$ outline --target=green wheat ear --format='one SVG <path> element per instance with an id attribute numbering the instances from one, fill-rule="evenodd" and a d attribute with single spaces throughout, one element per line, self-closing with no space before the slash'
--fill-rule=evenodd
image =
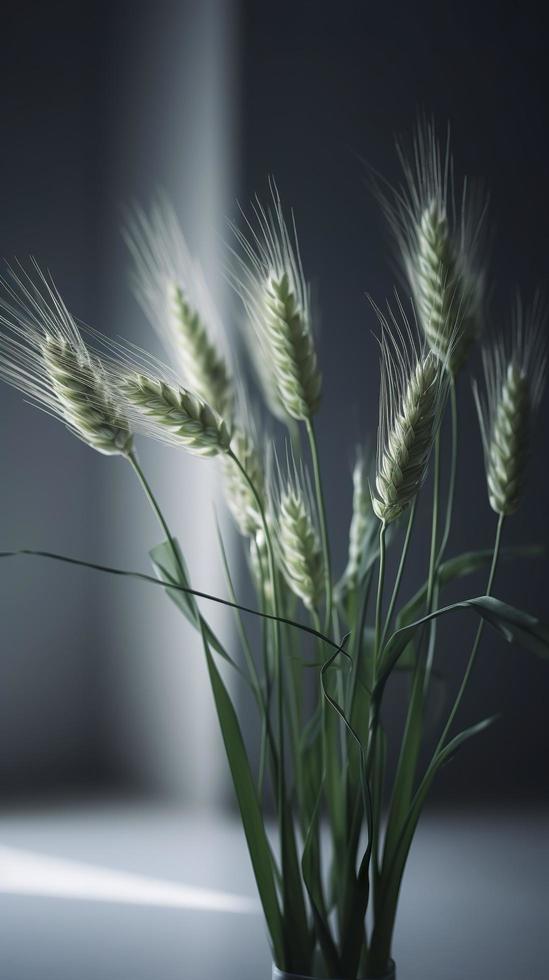
<path id="1" fill-rule="evenodd" d="M 161 378 L 148 376 L 142 373 L 122 373 L 118 380 L 118 389 L 137 430 L 152 437 L 186 449 L 193 454 L 204 457 L 212 457 L 229 451 L 231 434 L 224 420 L 206 403 L 198 396 L 182 388 L 168 383 Z"/>
<path id="2" fill-rule="evenodd" d="M 283 476 L 278 465 L 276 482 L 273 492 L 272 512 L 279 563 L 288 586 L 310 611 L 317 612 L 322 599 L 324 586 L 324 563 L 312 495 L 304 470 L 298 469 L 294 461 L 288 461 L 287 473 Z"/>
<path id="3" fill-rule="evenodd" d="M 107 455 L 128 454 L 132 447 L 132 437 L 128 419 L 120 405 L 101 360 L 86 344 L 77 325 L 52 281 L 43 274 L 37 264 L 33 263 L 32 275 L 23 270 L 8 269 L 8 277 L 2 280 L 4 292 L 0 300 L 0 377 L 22 392 L 49 414 L 60 419 L 80 439 L 99 452 Z"/>
<path id="4" fill-rule="evenodd" d="M 379 520 L 387 524 L 395 520 L 413 501 L 424 481 L 435 434 L 440 421 L 448 389 L 446 365 L 432 352 L 419 351 L 403 311 L 399 306 L 403 324 L 402 328 L 389 308 L 389 320 L 376 309 L 382 327 L 381 350 L 381 379 L 380 408 L 375 486 L 372 496 L 372 507 Z"/>
<path id="5" fill-rule="evenodd" d="M 229 422 L 232 418 L 234 406 L 233 381 L 227 358 L 222 349 L 223 327 L 200 266 L 192 256 L 174 211 L 168 202 L 162 199 L 151 208 L 150 215 L 136 209 L 125 231 L 125 238 L 134 261 L 132 280 L 135 294 L 151 324 L 158 334 L 169 357 L 171 367 L 179 369 L 185 386 L 198 395 Z"/>
<path id="6" fill-rule="evenodd" d="M 358 586 L 360 570 L 367 549 L 370 543 L 373 527 L 377 526 L 372 505 L 369 476 L 371 468 L 369 455 L 360 447 L 356 453 L 352 476 L 353 487 L 352 514 L 349 532 L 348 555 L 347 564 L 340 580 L 336 588 L 336 592 L 339 599 Z"/>
<path id="7" fill-rule="evenodd" d="M 463 365 L 472 345 L 482 331 L 485 278 L 481 260 L 482 244 L 487 205 L 477 188 L 474 193 L 465 179 L 459 188 L 454 179 L 454 168 L 448 140 L 441 146 L 433 123 L 423 120 L 418 123 L 411 152 L 407 153 L 399 146 L 398 151 L 404 175 L 404 185 L 397 190 L 386 189 L 373 180 L 375 190 L 382 203 L 395 237 L 400 260 L 411 289 L 420 325 L 430 349 L 443 360 L 454 377 Z"/>
<path id="8" fill-rule="evenodd" d="M 183 288 L 175 282 L 168 285 L 168 294 L 172 315 L 174 332 L 178 341 L 185 373 L 191 388 L 214 408 L 217 413 L 227 419 L 232 418 L 234 402 L 233 382 L 224 359 L 209 338 L 206 327 L 198 311 L 191 306 Z"/>
<path id="9" fill-rule="evenodd" d="M 65 420 L 91 447 L 104 454 L 128 454 L 132 447 L 132 437 L 127 423 L 117 408 L 114 399 L 107 389 L 99 362 L 90 355 L 76 350 L 64 338 L 47 336 L 43 346 L 44 364 L 51 380 L 51 385 L 63 414 Z"/>
<path id="10" fill-rule="evenodd" d="M 506 338 L 500 338 L 483 352 L 483 361 L 485 386 L 482 396 L 475 384 L 474 391 L 483 440 L 489 501 L 496 514 L 508 516 L 517 510 L 523 492 L 531 443 L 532 426 L 545 386 L 547 367 L 547 343 L 545 337 L 545 315 L 538 296 L 524 314 L 521 302 L 517 301 L 510 335 Z"/>
<path id="11" fill-rule="evenodd" d="M 268 403 L 278 415 L 280 406 L 287 417 L 299 421 L 311 419 L 319 407 L 322 386 L 313 337 L 310 304 L 310 291 L 304 277 L 295 229 L 290 232 L 286 223 L 279 195 L 275 185 L 271 183 L 272 207 L 266 211 L 258 201 L 253 208 L 253 222 L 248 222 L 249 238 L 236 227 L 234 231 L 241 252 L 236 256 L 237 270 L 229 270 L 229 276 L 244 305 L 248 322 L 253 330 L 258 353 L 264 362 L 260 372 Z M 270 378 L 264 379 L 268 371 Z"/>

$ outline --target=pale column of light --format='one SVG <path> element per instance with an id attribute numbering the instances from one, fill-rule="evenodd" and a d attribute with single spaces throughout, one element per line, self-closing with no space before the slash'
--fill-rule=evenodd
<path id="1" fill-rule="evenodd" d="M 150 30 L 141 29 L 133 57 L 137 61 L 140 47 L 148 46 L 145 74 L 148 89 L 147 110 L 130 131 L 139 146 L 119 146 L 125 166 L 131 166 L 133 149 L 147 175 L 139 174 L 146 207 L 160 188 L 167 191 L 183 223 L 185 236 L 201 263 L 223 318 L 226 304 L 220 241 L 226 236 L 226 217 L 234 199 L 232 142 L 234 138 L 233 3 L 222 0 L 172 5 L 169 16 L 163 6 L 149 9 Z M 160 590 L 125 588 L 124 605 L 110 604 L 120 645 L 111 652 L 111 731 L 119 758 L 150 786 L 202 806 L 227 798 L 227 767 L 199 637 Z M 218 468 L 215 461 L 199 460 L 179 451 L 139 442 L 139 451 L 175 534 L 181 540 L 195 587 L 219 595 L 227 595 L 219 554 L 214 517 L 215 506 L 230 545 L 230 534 L 220 496 Z M 123 473 L 114 488 L 117 525 L 113 531 L 129 562 L 142 561 L 142 550 L 160 538 L 129 473 Z M 230 643 L 234 632 L 232 615 L 211 603 L 202 605 L 215 631 Z M 135 327 L 124 291 L 115 286 L 124 334 L 136 340 Z M 136 338 L 150 347 L 156 345 L 152 331 Z M 159 150 L 159 118 L 164 126 Z M 133 85 L 141 79 L 134 65 Z"/>

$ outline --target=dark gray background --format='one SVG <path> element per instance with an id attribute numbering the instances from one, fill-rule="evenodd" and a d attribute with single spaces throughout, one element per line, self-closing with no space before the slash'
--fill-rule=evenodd
<path id="1" fill-rule="evenodd" d="M 149 197 L 160 182 L 180 196 L 182 216 L 200 251 L 202 224 L 216 242 L 237 195 L 244 202 L 274 173 L 284 198 L 295 207 L 305 265 L 317 289 L 322 312 L 319 347 L 326 387 L 318 424 L 337 564 L 343 564 L 350 504 L 350 464 L 354 442 L 376 432 L 378 366 L 366 291 L 381 302 L 395 284 L 386 230 L 366 186 L 363 158 L 393 180 L 398 179 L 393 134 L 410 132 L 419 107 L 451 123 L 457 170 L 483 178 L 490 189 L 493 228 L 491 329 L 498 330 L 506 320 L 516 285 L 527 294 L 546 281 L 548 262 L 547 97 L 547 33 L 541 6 L 442 4 L 197 3 L 22 4 L 5 8 L 1 67 L 0 250 L 5 256 L 34 254 L 51 268 L 71 308 L 105 331 L 145 338 L 142 316 L 126 293 L 124 250 L 119 240 L 120 204 Z M 139 787 L 192 798 L 203 759 L 193 751 L 194 767 L 186 768 L 173 741 L 192 739 L 192 718 L 182 730 L 175 701 L 166 725 L 166 689 L 187 684 L 183 675 L 170 685 L 171 661 L 161 662 L 167 688 L 154 675 L 157 663 L 129 649 L 135 632 L 143 632 L 146 608 L 163 617 L 162 599 L 144 601 L 136 588 L 38 563 L 1 565 L 0 777 L 6 794 L 92 784 Z M 0 391 L 2 547 L 47 547 L 93 559 L 145 567 L 144 550 L 158 537 L 145 515 L 132 544 L 121 516 L 138 493 L 114 464 L 96 456 L 4 387 Z M 549 738 L 547 715 L 548 667 L 486 635 L 474 682 L 462 714 L 464 722 L 501 710 L 502 722 L 459 757 L 437 782 L 435 799 L 461 804 L 480 799 L 547 798 Z M 461 451 L 458 474 L 458 514 L 451 540 L 452 551 L 490 544 L 495 526 L 484 489 L 479 437 L 467 377 L 460 384 Z M 505 529 L 508 542 L 548 542 L 546 405 L 537 431 L 525 504 Z M 548 618 L 545 559 L 533 565 L 501 566 L 496 594 Z M 451 682 L 457 682 L 475 625 L 463 616 L 441 630 Z M 418 533 L 406 589 L 412 589 L 427 559 Z M 151 449 L 151 461 L 161 461 L 169 495 L 169 457 Z M 481 578 L 463 586 L 471 595 L 483 591 Z M 428 489 L 424 495 L 420 528 L 427 528 Z M 216 97 L 203 96 L 209 80 Z M 229 66 L 218 78 L 220 58 Z"/>

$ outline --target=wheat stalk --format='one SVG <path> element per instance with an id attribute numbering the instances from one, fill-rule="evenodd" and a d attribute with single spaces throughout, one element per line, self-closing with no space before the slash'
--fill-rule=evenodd
<path id="1" fill-rule="evenodd" d="M 456 193 L 449 139 L 442 149 L 433 124 L 422 120 L 418 125 L 410 157 L 399 145 L 398 151 L 404 174 L 404 186 L 397 191 L 378 190 L 396 240 L 402 264 L 412 291 L 421 326 L 431 350 L 444 361 L 454 376 L 461 368 L 473 343 L 481 332 L 484 289 L 484 275 L 479 258 L 487 203 L 478 192 L 473 194 L 465 180 L 460 191 Z"/>
<path id="2" fill-rule="evenodd" d="M 399 517 L 416 496 L 426 476 L 428 463 L 436 429 L 440 420 L 448 388 L 445 365 L 433 352 L 419 351 L 401 306 L 399 306 L 403 330 L 389 307 L 389 320 L 376 309 L 382 327 L 381 350 L 381 385 L 375 489 L 372 495 L 373 510 L 381 522 L 387 524 Z"/>
<path id="3" fill-rule="evenodd" d="M 158 333 L 167 352 L 180 368 L 185 385 L 197 394 L 227 421 L 231 421 L 234 405 L 233 383 L 226 356 L 220 349 L 222 334 L 221 322 L 199 264 L 193 259 L 174 211 L 166 201 L 159 201 L 151 210 L 150 217 L 137 209 L 128 224 L 125 237 L 134 260 L 133 281 L 134 292 L 153 327 Z"/>
<path id="4" fill-rule="evenodd" d="M 77 326 L 55 286 L 33 263 L 34 277 L 24 271 L 9 270 L 9 278 L 2 281 L 5 293 L 0 302 L 0 322 L 4 328 L 0 336 L 0 377 L 28 396 L 47 413 L 60 418 L 74 434 L 100 453 L 108 455 L 131 453 L 132 437 L 128 421 L 120 407 L 99 357 L 87 347 Z"/>
<path id="5" fill-rule="evenodd" d="M 136 428 L 147 435 L 177 446 L 182 446 L 193 454 L 204 457 L 212 457 L 229 451 L 231 434 L 224 420 L 201 398 L 185 389 L 169 383 L 161 378 L 149 376 L 139 372 L 127 373 L 120 371 L 118 375 L 118 392 Z"/>
<path id="6" fill-rule="evenodd" d="M 272 208 L 265 210 L 258 200 L 253 208 L 254 223 L 248 221 L 248 237 L 238 229 L 234 229 L 241 252 L 237 255 L 238 271 L 230 270 L 230 279 L 243 301 L 248 320 L 255 332 L 257 342 L 265 360 L 263 365 L 271 374 L 277 394 L 274 400 L 270 382 L 266 385 L 268 402 L 275 407 L 275 414 L 279 404 L 289 417 L 299 421 L 310 419 L 316 411 L 320 402 L 321 380 L 312 332 L 309 287 L 305 282 L 294 225 L 291 234 L 285 220 L 279 195 L 275 185 L 271 183 Z"/>
<path id="7" fill-rule="evenodd" d="M 546 317 L 537 297 L 530 308 L 524 313 L 521 302 L 517 300 L 510 337 L 499 339 L 483 352 L 485 390 L 483 397 L 475 384 L 474 390 L 484 449 L 489 500 L 491 507 L 497 514 L 507 516 L 515 512 L 519 505 L 524 485 L 528 458 L 530 450 L 532 424 L 543 393 L 547 363 L 547 343 L 544 333 Z"/>
<path id="8" fill-rule="evenodd" d="M 223 484 L 227 505 L 242 535 L 252 538 L 261 531 L 262 523 L 255 498 L 248 482 L 244 477 L 242 470 L 231 456 L 223 456 Z M 231 451 L 244 469 L 262 501 L 265 500 L 266 492 L 264 467 L 251 430 L 238 427 L 233 432 L 231 443 Z"/>

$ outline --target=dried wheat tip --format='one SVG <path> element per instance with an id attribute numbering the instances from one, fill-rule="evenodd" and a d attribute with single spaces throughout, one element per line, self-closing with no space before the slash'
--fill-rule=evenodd
<path id="1" fill-rule="evenodd" d="M 347 565 L 338 587 L 338 592 L 346 592 L 357 587 L 361 564 L 365 553 L 369 545 L 372 526 L 376 522 L 373 513 L 369 481 L 369 459 L 362 449 L 358 449 L 352 475 L 353 483 L 353 499 L 352 516 L 349 534 L 349 545 Z"/>
<path id="2" fill-rule="evenodd" d="M 134 260 L 133 283 L 135 294 L 151 324 L 158 333 L 165 348 L 180 370 L 187 386 L 195 392 L 219 414 L 230 421 L 234 406 L 233 382 L 225 354 L 221 352 L 222 325 L 199 265 L 192 257 L 174 212 L 167 202 L 159 202 L 152 210 L 149 217 L 141 211 L 135 212 L 125 232 L 126 240 Z"/>
<path id="3" fill-rule="evenodd" d="M 32 276 L 24 271 L 9 269 L 9 277 L 2 280 L 3 294 L 0 300 L 0 377 L 32 399 L 44 411 L 61 419 L 73 433 L 97 451 L 107 455 L 128 454 L 132 447 L 132 437 L 127 418 L 121 410 L 99 357 L 88 349 L 74 320 L 53 283 L 47 279 L 34 262 Z"/>
<path id="4" fill-rule="evenodd" d="M 508 338 L 500 339 L 483 352 L 485 388 L 482 396 L 475 385 L 474 390 L 481 429 L 485 458 L 489 501 L 492 508 L 499 515 L 510 515 L 517 510 L 523 489 L 531 440 L 532 424 L 542 396 L 547 373 L 547 343 L 544 332 L 545 317 L 538 297 L 526 313 L 518 300 L 511 333 Z"/>
<path id="5" fill-rule="evenodd" d="M 274 492 L 273 511 L 276 515 L 275 526 L 275 545 L 283 574 L 290 589 L 301 598 L 305 606 L 311 610 L 317 610 L 322 599 L 324 586 L 322 554 L 319 535 L 316 524 L 315 515 L 311 492 L 303 473 L 298 474 L 296 465 L 291 463 L 289 475 L 283 479 L 279 473 L 278 485 Z"/>
<path id="6" fill-rule="evenodd" d="M 440 420 L 448 388 L 446 365 L 431 351 L 418 350 L 401 306 L 402 329 L 389 308 L 389 321 L 377 310 L 382 327 L 381 348 L 381 382 L 375 490 L 372 495 L 372 505 L 377 518 L 387 524 L 398 518 L 416 496 L 425 478 L 435 433 Z"/>
<path id="7" fill-rule="evenodd" d="M 454 376 L 463 364 L 471 346 L 481 331 L 484 287 L 484 274 L 481 264 L 481 253 L 486 204 L 478 192 L 472 193 L 464 179 L 461 188 L 456 189 L 448 138 L 443 149 L 437 138 L 434 125 L 424 121 L 418 125 L 412 151 L 409 157 L 399 146 L 398 150 L 404 173 L 404 186 L 395 192 L 381 190 L 379 194 L 393 230 L 404 269 L 411 289 L 420 323 L 431 350 L 446 363 Z"/>
<path id="8" fill-rule="evenodd" d="M 263 525 L 254 495 L 240 468 L 231 456 L 223 456 L 223 484 L 226 502 L 241 533 L 247 537 L 253 537 Z M 232 434 L 231 449 L 252 482 L 260 498 L 264 502 L 266 493 L 264 468 L 252 432 L 238 427 Z"/>
<path id="9" fill-rule="evenodd" d="M 298 421 L 312 418 L 320 403 L 321 381 L 312 333 L 309 288 L 304 278 L 294 225 L 290 233 L 285 220 L 279 195 L 275 185 L 271 183 L 272 208 L 265 210 L 258 200 L 254 206 L 252 221 L 248 222 L 248 235 L 234 228 L 241 254 L 235 256 L 238 264 L 237 271 L 230 272 L 230 279 L 243 301 L 249 323 L 253 329 L 259 356 L 272 377 L 276 391 L 276 401 L 267 385 L 267 397 L 271 405 L 279 403 L 287 415 Z"/>
<path id="10" fill-rule="evenodd" d="M 118 378 L 118 389 L 136 428 L 147 435 L 177 446 L 182 446 L 195 455 L 206 457 L 211 457 L 228 452 L 231 440 L 231 433 L 223 419 L 206 403 L 199 396 L 159 378 L 155 378 L 136 372 L 126 374 L 121 372 Z"/>

